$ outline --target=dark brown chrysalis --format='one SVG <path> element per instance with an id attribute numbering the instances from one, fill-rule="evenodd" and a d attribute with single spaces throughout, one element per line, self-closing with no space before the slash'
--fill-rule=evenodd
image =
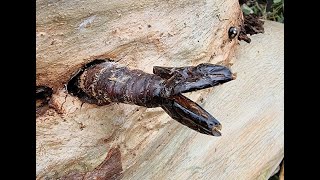
<path id="1" fill-rule="evenodd" d="M 210 64 L 200 64 L 197 66 L 175 67 L 163 67 L 157 66 L 153 67 L 153 74 L 146 73 L 140 70 L 132 70 L 113 62 L 107 61 L 101 63 L 98 59 L 99 63 L 91 65 L 74 77 L 72 81 L 73 85 L 67 87 L 78 87 L 72 89 L 83 101 L 100 105 L 105 105 L 114 102 L 133 104 L 150 108 L 157 107 L 161 107 L 174 119 L 186 126 L 201 133 L 216 136 L 220 136 L 221 124 L 211 115 L 196 103 L 181 94 L 183 93 L 211 87 L 227 82 L 233 79 L 231 71 L 225 66 Z"/>

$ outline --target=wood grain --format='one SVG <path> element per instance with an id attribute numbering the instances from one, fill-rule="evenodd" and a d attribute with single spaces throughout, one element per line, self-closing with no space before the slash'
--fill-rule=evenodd
<path id="1" fill-rule="evenodd" d="M 185 0 L 151 1 L 147 0 L 137 1 L 133 0 L 125 1 L 107 1 L 101 0 L 85 1 L 81 0 L 65 1 L 50 0 L 52 1 L 37 0 L 36 11 L 36 34 L 37 84 L 52 87 L 55 91 L 63 86 L 70 78 L 72 73 L 76 72 L 82 65 L 98 57 L 107 57 L 144 70 L 152 70 L 153 64 L 177 66 L 213 59 L 217 62 L 226 60 L 229 54 L 233 52 L 235 41 L 229 41 L 227 32 L 230 26 L 239 26 L 242 21 L 242 14 L 237 0 L 218 1 L 214 0 Z"/>
<path id="2" fill-rule="evenodd" d="M 237 0 L 217 1 L 169 1 L 165 4 L 161 1 L 91 1 L 48 1 L 38 0 L 37 5 L 37 85 L 46 85 L 53 88 L 54 92 L 49 103 L 50 109 L 36 119 L 36 171 L 37 179 L 56 179 L 60 177 L 82 177 L 81 174 L 100 174 L 99 167 L 107 159 L 118 159 L 116 170 L 122 169 L 120 178 L 127 179 L 267 179 L 282 160 L 283 154 L 283 25 L 266 21 L 265 26 L 265 33 L 252 36 L 251 44 L 228 40 L 227 31 L 231 25 L 240 25 L 242 17 Z M 213 137 L 198 133 L 174 121 L 160 108 L 147 108 L 124 104 L 113 104 L 100 107 L 85 103 L 67 93 L 63 86 L 80 66 L 97 57 L 111 57 L 122 64 L 151 73 L 153 65 L 166 66 L 196 65 L 204 62 L 230 64 L 233 72 L 237 73 L 237 79 L 218 87 L 186 94 L 190 98 L 202 106 L 222 123 L 222 137 Z M 111 150 L 117 148 L 117 158 L 112 158 Z"/>

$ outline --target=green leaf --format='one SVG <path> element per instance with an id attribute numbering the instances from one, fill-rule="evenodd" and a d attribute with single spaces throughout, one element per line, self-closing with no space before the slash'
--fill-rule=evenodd
<path id="1" fill-rule="evenodd" d="M 284 23 L 284 18 L 282 13 L 281 15 L 277 17 L 277 22 Z"/>
<path id="2" fill-rule="evenodd" d="M 241 7 L 242 10 L 245 15 L 248 15 L 253 13 L 253 10 L 245 4 L 244 3 Z"/>
<path id="3" fill-rule="evenodd" d="M 276 4 L 281 2 L 283 0 L 273 0 L 273 3 Z"/>
<path id="4" fill-rule="evenodd" d="M 259 9 L 255 6 L 252 7 L 253 12 L 255 15 L 259 15 L 260 17 L 261 14 Z"/>

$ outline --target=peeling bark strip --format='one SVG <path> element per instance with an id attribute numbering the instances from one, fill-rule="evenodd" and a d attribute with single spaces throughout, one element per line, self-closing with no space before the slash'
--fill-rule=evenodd
<path id="1" fill-rule="evenodd" d="M 139 70 L 132 70 L 113 62 L 104 62 L 90 66 L 77 75 L 70 81 L 74 84 L 68 84 L 69 88 L 81 95 L 80 97 L 83 101 L 100 105 L 105 105 L 114 102 L 133 104 L 150 108 L 155 107 L 161 107 L 174 119 L 186 126 L 201 133 L 220 137 L 221 123 L 197 104 L 181 94 L 183 93 L 211 87 L 230 81 L 234 78 L 230 70 L 226 67 L 220 65 L 206 64 L 200 64 L 197 66 L 175 67 L 163 67 L 155 66 L 153 69 L 154 74 L 149 74 Z"/>
<path id="2" fill-rule="evenodd" d="M 110 149 L 107 155 L 106 159 L 97 167 L 92 171 L 85 173 L 78 173 L 74 172 L 60 178 L 60 180 L 117 180 L 121 179 L 122 166 L 121 159 L 121 153 L 119 147 L 118 147 Z"/>
<path id="3" fill-rule="evenodd" d="M 264 33 L 264 29 L 263 27 L 264 21 L 261 21 L 257 15 L 251 14 L 249 15 L 244 15 L 244 22 L 242 26 L 241 27 L 240 32 L 238 38 L 238 40 L 243 40 L 248 43 L 252 42 L 251 41 L 251 40 L 247 35 L 247 34 L 254 35 L 252 34 Z"/>

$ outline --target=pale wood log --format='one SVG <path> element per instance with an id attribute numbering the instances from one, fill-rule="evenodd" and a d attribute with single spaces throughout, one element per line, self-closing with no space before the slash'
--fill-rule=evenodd
<path id="1" fill-rule="evenodd" d="M 227 32 L 230 26 L 239 26 L 242 21 L 242 14 L 237 0 L 229 0 L 223 1 L 209 0 L 193 1 L 187 0 L 149 1 L 145 0 L 113 1 L 96 0 L 90 1 L 75 0 L 63 1 L 51 1 L 37 0 L 36 21 L 37 43 L 37 85 L 46 85 L 52 87 L 55 91 L 68 81 L 71 75 L 82 65 L 97 57 L 107 57 L 124 63 L 136 68 L 141 68 L 150 72 L 154 64 L 161 65 L 174 65 L 196 64 L 202 61 L 210 61 L 214 58 L 216 62 L 226 60 L 231 52 L 236 41 L 229 41 Z"/>
<path id="2" fill-rule="evenodd" d="M 122 170 L 121 179 L 267 179 L 283 159 L 283 24 L 267 22 L 265 26 L 266 33 L 253 36 L 251 44 L 241 42 L 239 48 L 236 40 L 229 41 L 226 32 L 231 25 L 240 25 L 242 16 L 237 1 L 168 1 L 168 3 L 148 1 L 70 1 L 39 1 L 37 3 L 37 84 L 50 86 L 55 90 L 50 103 L 52 108 L 36 119 L 36 168 L 37 179 L 55 179 L 73 173 L 90 172 L 114 152 L 117 152 L 115 167 Z M 237 73 L 237 79 L 221 86 L 187 94 L 191 99 L 195 100 L 218 119 L 223 124 L 222 137 L 214 137 L 200 134 L 174 121 L 160 108 L 149 109 L 133 105 L 117 104 L 99 107 L 81 102 L 66 92 L 64 85 L 78 68 L 96 57 L 110 57 L 132 68 L 137 68 L 151 73 L 153 65 L 179 66 L 186 65 L 196 65 L 203 62 L 220 63 L 224 64 L 233 63 L 232 71 Z"/>

